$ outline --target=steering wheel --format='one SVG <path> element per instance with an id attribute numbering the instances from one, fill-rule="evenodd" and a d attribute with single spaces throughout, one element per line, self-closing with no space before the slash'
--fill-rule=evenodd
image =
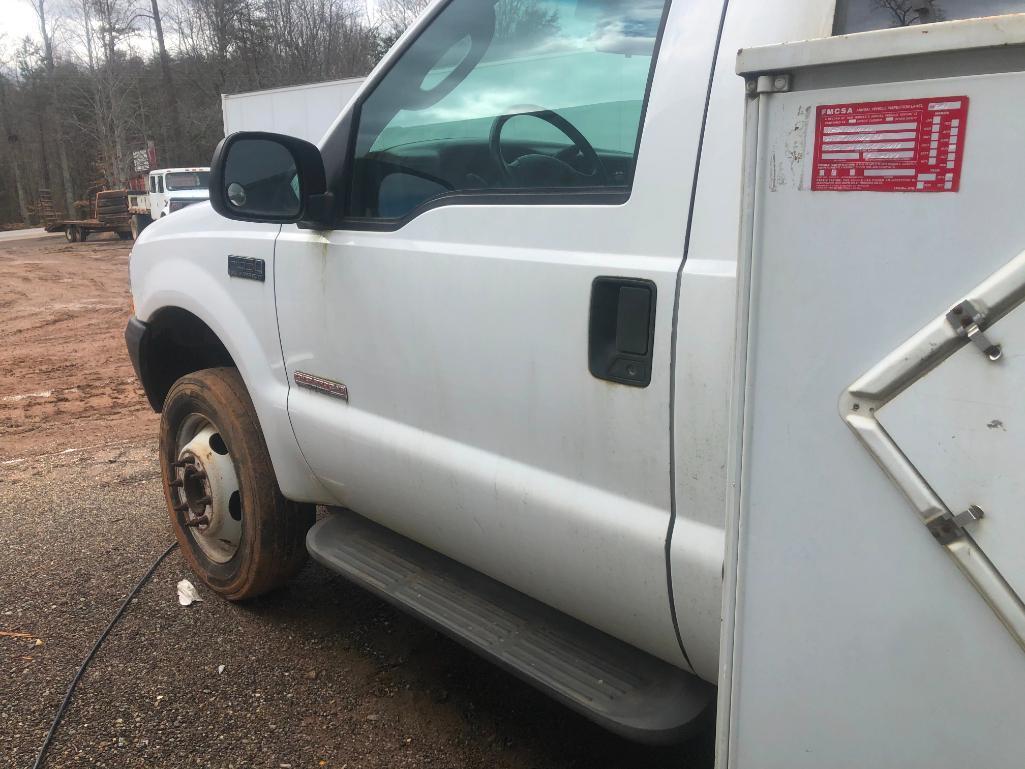
<path id="1" fill-rule="evenodd" d="M 554 111 L 534 106 L 524 106 L 515 111 L 498 116 L 491 127 L 489 145 L 490 154 L 506 186 L 544 187 L 549 186 L 609 186 L 608 172 L 596 150 L 573 124 Z M 588 174 L 578 170 L 561 158 L 537 153 L 526 153 L 510 163 L 506 161 L 501 148 L 501 137 L 503 128 L 512 118 L 519 116 L 530 116 L 548 123 L 566 136 L 586 161 L 591 170 Z M 558 153 L 564 156 L 565 151 Z"/>

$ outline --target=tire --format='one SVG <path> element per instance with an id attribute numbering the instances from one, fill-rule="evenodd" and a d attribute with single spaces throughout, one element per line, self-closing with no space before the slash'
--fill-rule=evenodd
<path id="1" fill-rule="evenodd" d="M 85 242 L 89 236 L 90 232 L 82 228 L 76 228 L 78 231 L 78 240 L 81 242 Z"/>
<path id="2" fill-rule="evenodd" d="M 131 231 L 133 239 L 137 239 L 142 232 L 153 220 L 148 215 L 142 214 L 134 214 L 131 218 L 130 223 Z"/>
<path id="3" fill-rule="evenodd" d="M 80 238 L 78 226 L 68 225 L 65 228 L 65 232 L 66 240 L 70 243 L 78 242 Z"/>
<path id="4" fill-rule="evenodd" d="M 173 385 L 164 403 L 160 427 L 160 466 L 169 517 L 183 554 L 196 576 L 213 590 L 233 602 L 254 597 L 288 582 L 306 561 L 305 535 L 315 521 L 315 506 L 286 501 L 278 487 L 265 441 L 248 392 L 236 369 L 216 368 L 185 375 Z"/>

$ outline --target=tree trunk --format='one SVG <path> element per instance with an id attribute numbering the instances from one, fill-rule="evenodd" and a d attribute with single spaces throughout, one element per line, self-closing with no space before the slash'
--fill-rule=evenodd
<path id="1" fill-rule="evenodd" d="M 53 123 L 56 143 L 58 148 L 58 159 L 61 172 L 66 209 L 69 213 L 74 211 L 75 194 L 71 176 L 66 145 L 64 138 L 64 133 L 61 127 L 62 116 L 55 113 Z M 57 107 L 53 111 L 57 113 Z"/>
<path id="2" fill-rule="evenodd" d="M 161 18 L 157 0 L 151 0 L 152 13 L 158 46 L 162 83 L 164 91 L 163 96 L 170 139 L 164 153 L 168 165 L 177 165 L 182 163 L 179 145 L 182 140 L 181 122 L 179 112 L 179 107 L 172 75 L 169 56 L 166 49 Z"/>
<path id="3" fill-rule="evenodd" d="M 8 153 L 12 165 L 20 216 L 23 223 L 28 224 L 29 220 L 28 202 L 25 191 L 17 145 L 18 138 L 11 128 L 6 96 L 6 82 L 0 77 L 0 128 L 3 132 Z"/>
<path id="4" fill-rule="evenodd" d="M 43 188 L 48 190 L 52 193 L 52 188 L 49 167 L 49 153 L 46 138 L 46 127 L 44 121 L 44 110 L 41 109 L 36 112 L 37 129 L 39 133 L 40 155 L 40 169 Z"/>
<path id="5" fill-rule="evenodd" d="M 16 190 L 21 218 L 23 223 L 30 224 L 30 215 L 28 205 L 28 200 L 25 192 L 21 166 L 16 157 L 12 156 L 12 162 L 14 173 Z"/>

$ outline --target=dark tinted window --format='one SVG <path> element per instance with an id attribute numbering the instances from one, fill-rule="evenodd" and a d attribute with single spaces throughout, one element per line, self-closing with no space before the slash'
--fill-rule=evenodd
<path id="1" fill-rule="evenodd" d="M 842 34 L 970 18 L 1025 12 L 1025 0 L 838 0 L 835 33 Z"/>
<path id="2" fill-rule="evenodd" d="M 169 191 L 205 189 L 209 186 L 209 172 L 174 172 L 166 174 L 166 184 Z"/>
<path id="3" fill-rule="evenodd" d="M 349 215 L 390 220 L 403 217 L 428 200 L 456 191 L 503 190 L 628 189 L 632 178 L 645 97 L 666 0 L 453 0 L 397 61 L 360 108 Z"/>

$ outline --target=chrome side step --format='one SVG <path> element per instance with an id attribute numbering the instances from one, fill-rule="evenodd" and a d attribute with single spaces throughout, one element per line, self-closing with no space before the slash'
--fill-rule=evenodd
<path id="1" fill-rule="evenodd" d="M 605 728 L 632 740 L 662 744 L 676 742 L 689 735 L 697 718 L 716 700 L 714 687 L 689 674 L 567 616 L 469 568 L 348 511 L 338 510 L 312 528 L 307 537 L 307 548 L 315 560 L 448 635 Z"/>

